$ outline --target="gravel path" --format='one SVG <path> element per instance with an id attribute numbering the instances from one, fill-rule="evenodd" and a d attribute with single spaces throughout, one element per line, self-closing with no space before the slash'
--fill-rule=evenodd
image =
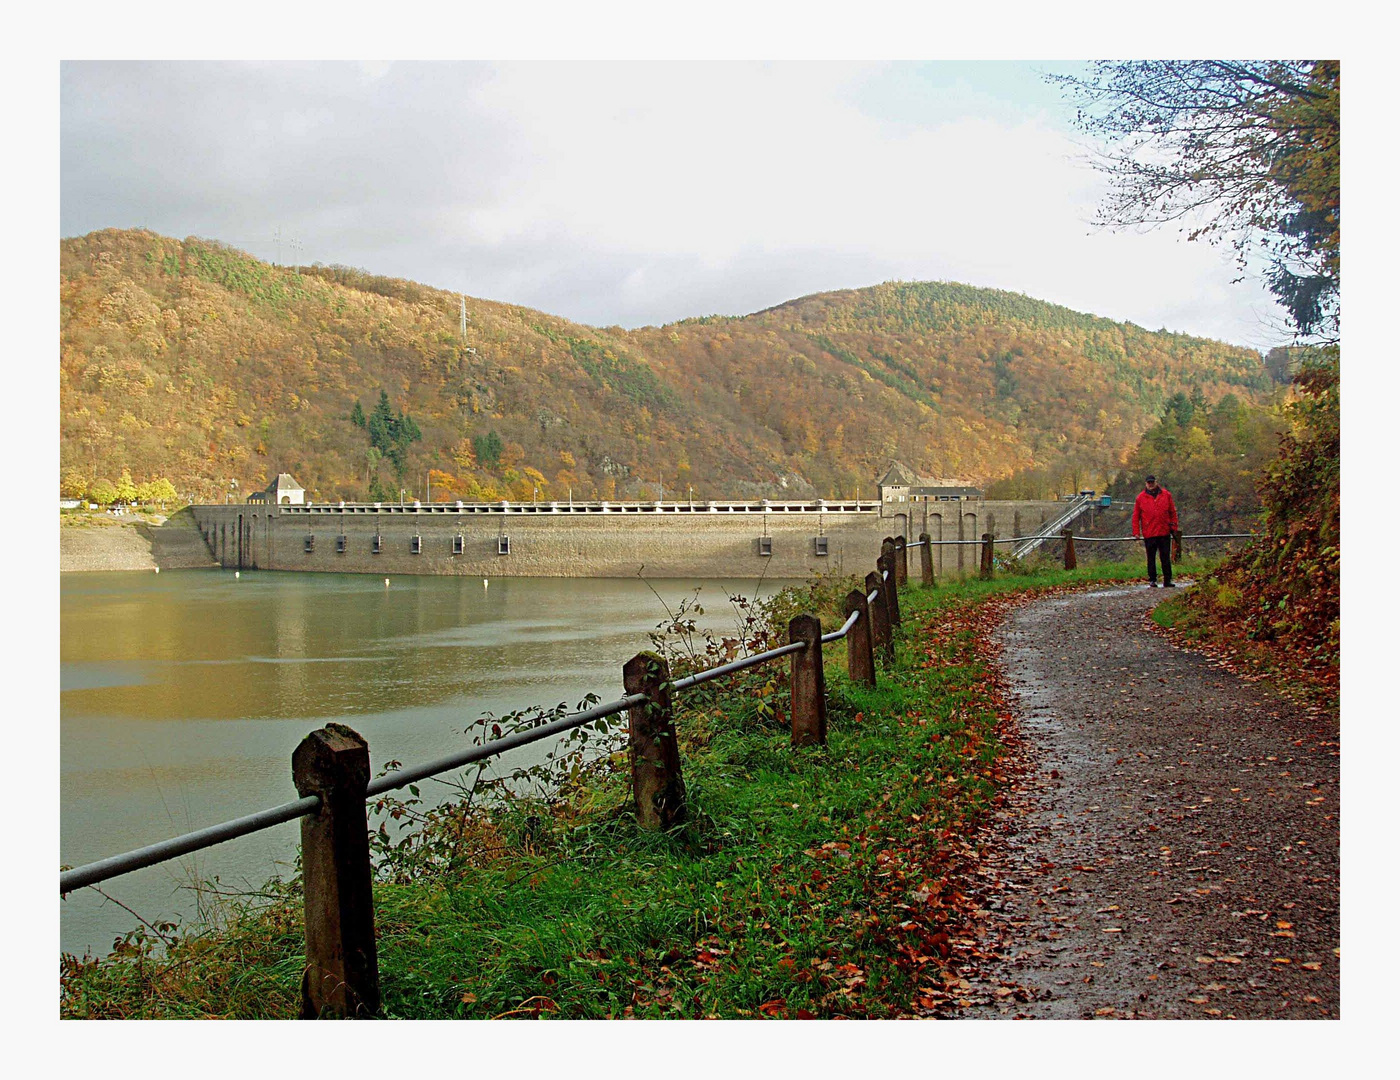
<path id="1" fill-rule="evenodd" d="M 1169 593 L 1140 586 L 1050 598 L 1011 611 L 1001 631 L 1002 664 L 1015 699 L 1019 734 L 1011 793 L 996 815 L 979 872 L 985 952 L 1000 957 L 983 966 L 974 992 L 987 1006 L 969 1014 L 1034 1017 L 1319 1018 L 1339 1016 L 1339 737 L 1335 718 L 1310 713 L 1238 678 L 1202 655 L 1177 649 L 1150 629 L 1149 610 Z"/>

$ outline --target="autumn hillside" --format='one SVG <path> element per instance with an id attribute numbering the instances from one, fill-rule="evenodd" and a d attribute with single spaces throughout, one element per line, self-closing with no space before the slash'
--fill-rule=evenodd
<path id="1" fill-rule="evenodd" d="M 404 487 L 420 498 L 430 469 L 435 498 L 610 497 L 668 495 L 720 496 L 873 494 L 873 477 L 891 456 L 921 472 L 987 483 L 1032 469 L 1061 483 L 1104 482 L 1179 390 L 1213 402 L 1227 393 L 1257 401 L 1272 387 L 1258 353 L 1236 346 L 1114 322 L 1005 292 L 941 283 L 896 283 L 805 297 L 750 316 L 700 318 L 632 331 L 588 327 L 523 307 L 467 298 L 467 337 L 460 335 L 458 295 L 345 267 L 274 267 L 212 240 L 171 240 L 149 232 L 109 230 L 61 241 L 61 414 L 64 486 L 73 489 L 129 471 L 137 482 L 166 475 L 187 498 L 221 500 L 231 478 L 247 493 L 288 470 L 318 499 L 359 498 Z M 370 428 L 383 390 L 396 417 L 408 417 L 397 453 L 372 450 Z"/>

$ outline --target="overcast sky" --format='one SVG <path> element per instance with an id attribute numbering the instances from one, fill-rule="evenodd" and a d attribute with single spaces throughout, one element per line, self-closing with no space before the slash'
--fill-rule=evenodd
<path id="1" fill-rule="evenodd" d="M 590 324 L 634 327 L 712 313 L 744 314 L 811 292 L 893 280 L 950 280 L 1008 289 L 1109 317 L 1266 348 L 1285 339 L 1276 309 L 1258 281 L 1240 283 L 1226 252 L 1184 239 L 1172 227 L 1133 234 L 1095 230 L 1090 223 L 1103 189 L 1059 95 L 1038 73 L 1075 66 L 972 61 L 851 65 L 682 61 L 662 64 L 549 63 L 65 63 L 61 70 L 61 232 L 66 237 L 105 227 L 146 227 L 165 235 L 215 237 L 269 260 L 348 264 L 490 299 L 522 304 Z"/>

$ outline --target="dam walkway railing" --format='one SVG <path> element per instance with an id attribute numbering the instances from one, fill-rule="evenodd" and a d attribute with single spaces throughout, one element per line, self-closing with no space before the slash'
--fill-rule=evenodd
<path id="1" fill-rule="evenodd" d="M 482 515 L 618 514 L 737 514 L 844 513 L 879 514 L 883 504 L 878 500 L 722 500 L 588 501 L 568 500 L 481 503 L 453 502 L 366 503 L 238 504 L 274 508 L 284 515 Z"/>
<path id="2" fill-rule="evenodd" d="M 640 652 L 623 666 L 624 696 L 493 739 L 485 743 L 371 779 L 368 743 L 345 725 L 330 724 L 307 735 L 292 754 L 292 775 L 298 799 L 59 873 L 61 895 L 294 820 L 301 820 L 302 883 L 306 946 L 301 1009 L 302 1018 L 373 1017 L 380 1004 L 367 803 L 372 798 L 626 712 L 633 808 L 641 828 L 667 830 L 685 818 L 685 798 L 672 704 L 676 693 L 789 656 L 791 746 L 822 745 L 827 739 L 827 709 L 822 646 L 845 639 L 849 678 L 868 687 L 877 685 L 876 652 L 893 661 L 893 628 L 901 624 L 899 588 L 907 582 L 909 549 L 919 547 L 922 584 L 935 586 L 932 549 L 942 544 L 981 544 L 983 577 L 991 577 L 993 544 L 1025 542 L 1029 537 L 934 541 L 925 532 L 916 543 L 887 536 L 875 567 L 844 599 L 845 618 L 840 628 L 824 633 L 815 614 L 800 614 L 788 622 L 789 643 L 672 680 L 666 659 L 652 652 Z M 1074 541 L 1121 541 L 1134 539 L 1076 537 L 1068 529 L 1038 538 L 1066 540 L 1065 566 L 1074 567 Z M 1247 534 L 1219 534 L 1189 539 L 1239 539 Z"/>

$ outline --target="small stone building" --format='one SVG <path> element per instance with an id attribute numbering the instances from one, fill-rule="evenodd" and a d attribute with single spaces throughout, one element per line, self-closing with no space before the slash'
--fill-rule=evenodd
<path id="1" fill-rule="evenodd" d="M 886 472 L 878 482 L 881 502 L 885 504 L 924 501 L 954 501 L 983 498 L 984 492 L 980 489 L 959 483 L 956 479 L 919 477 L 901 462 L 892 460 Z"/>
<path id="2" fill-rule="evenodd" d="M 305 491 L 289 473 L 279 473 L 276 479 L 263 491 L 253 493 L 248 496 L 247 502 L 251 503 L 277 505 L 305 505 Z"/>

